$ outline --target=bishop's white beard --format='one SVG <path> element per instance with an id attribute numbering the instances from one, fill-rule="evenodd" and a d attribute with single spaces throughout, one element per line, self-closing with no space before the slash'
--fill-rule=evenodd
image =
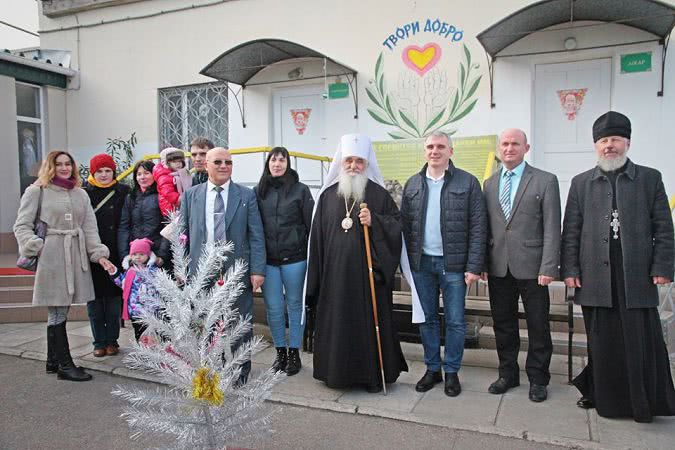
<path id="1" fill-rule="evenodd" d="M 339 177 L 338 188 L 337 193 L 346 199 L 353 199 L 356 203 L 360 203 L 365 197 L 365 191 L 368 180 L 366 173 L 351 175 L 344 171 L 341 171 Z"/>
<path id="2" fill-rule="evenodd" d="M 602 171 L 606 172 L 611 172 L 623 167 L 627 160 L 627 155 L 625 154 L 619 157 L 611 158 L 599 157 L 597 164 Z"/>

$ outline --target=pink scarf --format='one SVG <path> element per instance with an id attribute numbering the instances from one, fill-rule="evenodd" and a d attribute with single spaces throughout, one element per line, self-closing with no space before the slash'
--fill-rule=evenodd
<path id="1" fill-rule="evenodd" d="M 127 273 L 123 285 L 123 303 L 122 318 L 125 320 L 130 320 L 128 313 L 128 299 L 129 299 L 133 282 L 137 274 L 135 269 L 131 266 L 127 271 Z"/>

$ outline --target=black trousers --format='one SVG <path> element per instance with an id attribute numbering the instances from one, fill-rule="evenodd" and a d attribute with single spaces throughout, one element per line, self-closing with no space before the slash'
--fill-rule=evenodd
<path id="1" fill-rule="evenodd" d="M 526 317 L 528 332 L 528 349 L 526 363 L 526 373 L 531 384 L 548 385 L 550 378 L 549 367 L 553 348 L 551 338 L 549 316 L 550 301 L 548 286 L 539 286 L 536 279 L 521 280 L 514 278 L 508 270 L 505 277 L 488 276 L 490 303 L 499 360 L 499 376 L 511 380 L 519 380 L 519 372 L 518 357 L 520 346 L 518 314 L 518 298 L 522 297 Z"/>

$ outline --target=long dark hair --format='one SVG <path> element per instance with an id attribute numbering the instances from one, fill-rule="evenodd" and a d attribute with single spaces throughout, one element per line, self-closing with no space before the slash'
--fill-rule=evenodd
<path id="1" fill-rule="evenodd" d="M 152 173 L 155 165 L 152 160 L 142 160 L 138 161 L 134 167 L 132 174 L 133 178 L 133 193 L 135 194 L 140 191 L 140 187 L 136 178 L 138 170 L 142 168 L 151 173 Z"/>
<path id="2" fill-rule="evenodd" d="M 284 192 L 287 192 L 290 185 L 299 180 L 297 174 L 290 166 L 290 156 L 288 150 L 284 147 L 274 147 L 269 153 L 265 163 L 261 177 L 257 189 L 261 199 L 265 199 L 270 187 L 282 183 L 284 187 Z M 271 174 L 269 167 L 269 163 L 273 156 L 282 155 L 287 161 L 287 168 L 285 174 L 275 179 Z"/>

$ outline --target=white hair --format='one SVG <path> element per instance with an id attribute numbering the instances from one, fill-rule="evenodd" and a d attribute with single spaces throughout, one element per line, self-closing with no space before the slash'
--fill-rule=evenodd
<path id="1" fill-rule="evenodd" d="M 346 199 L 352 198 L 356 203 L 360 203 L 365 197 L 365 190 L 368 182 L 368 178 L 365 172 L 357 174 L 351 175 L 343 170 L 340 170 L 337 193 Z"/>

